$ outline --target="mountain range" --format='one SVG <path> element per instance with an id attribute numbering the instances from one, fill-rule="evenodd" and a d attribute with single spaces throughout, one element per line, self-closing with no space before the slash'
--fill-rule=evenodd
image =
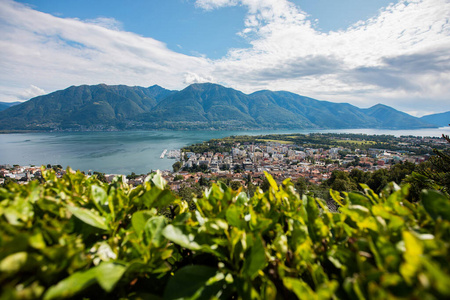
<path id="1" fill-rule="evenodd" d="M 450 111 L 447 112 L 434 114 L 428 115 L 421 117 L 421 121 L 422 120 L 429 123 L 434 124 L 440 127 L 450 126 Z"/>
<path id="2" fill-rule="evenodd" d="M 0 111 L 4 110 L 12 106 L 17 105 L 23 103 L 19 101 L 16 102 L 0 102 Z"/>
<path id="3" fill-rule="evenodd" d="M 384 105 L 378 104 L 365 110 L 347 103 L 336 103 L 318 100 L 283 91 L 271 91 L 265 90 L 248 94 L 216 84 L 204 83 L 193 84 L 180 91 L 168 90 L 156 85 L 146 88 L 136 86 L 132 87 L 123 85 L 109 86 L 104 84 L 75 86 L 69 88 L 33 98 L 27 101 L 0 111 L 0 130 L 6 131 L 11 130 L 114 130 L 137 129 L 328 129 L 365 128 L 407 129 L 437 127 L 432 121 L 426 118 L 417 118 Z"/>

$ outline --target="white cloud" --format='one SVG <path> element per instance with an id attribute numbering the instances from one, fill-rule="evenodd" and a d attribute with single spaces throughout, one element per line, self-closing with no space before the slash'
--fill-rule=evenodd
<path id="1" fill-rule="evenodd" d="M 228 6 L 234 6 L 238 4 L 238 1 L 236 0 L 213 0 L 215 1 L 207 0 L 197 0 L 196 2 L 196 6 L 200 8 L 202 8 L 206 10 L 210 10 Z"/>
<path id="2" fill-rule="evenodd" d="M 31 85 L 31 86 L 23 91 L 19 94 L 19 99 L 24 100 L 28 100 L 35 97 L 46 94 L 45 90 L 38 87 L 34 85 Z"/>
<path id="3" fill-rule="evenodd" d="M 164 43 L 132 33 L 109 28 L 118 25 L 111 19 L 81 21 L 77 19 L 60 18 L 34 10 L 28 7 L 9 0 L 0 0 L 0 58 L 0 99 L 16 100 L 21 99 L 23 90 L 31 85 L 38 86 L 48 91 L 65 88 L 72 85 L 106 83 L 148 86 L 158 84 L 167 88 L 182 88 L 186 72 L 207 73 L 211 66 L 210 62 L 204 58 L 184 55 L 169 50 Z"/>
<path id="4" fill-rule="evenodd" d="M 244 26 L 237 34 L 246 38 L 252 47 L 245 49 L 232 49 L 222 59 L 212 60 L 203 55 L 184 55 L 170 50 L 162 42 L 123 31 L 120 23 L 113 19 L 105 18 L 84 21 L 57 17 L 36 11 L 28 7 L 10 0 L 0 0 L 0 101 L 7 97 L 9 101 L 23 97 L 23 91 L 34 85 L 48 91 L 65 88 L 71 85 L 105 83 L 149 86 L 155 84 L 172 89 L 179 89 L 190 83 L 210 81 L 215 81 L 246 92 L 252 92 L 259 89 L 286 90 L 319 99 L 352 103 L 361 107 L 366 107 L 381 102 L 401 110 L 413 111 L 418 115 L 425 112 L 450 110 L 448 98 L 450 91 L 450 0 L 402 0 L 380 11 L 379 15 L 369 20 L 359 22 L 344 30 L 323 33 L 316 30 L 308 15 L 291 1 L 283 0 L 196 0 L 196 7 L 207 10 L 218 9 L 229 6 L 241 6 L 247 10 Z"/>
<path id="5" fill-rule="evenodd" d="M 214 78 L 210 76 L 202 76 L 195 73 L 189 72 L 188 71 L 185 75 L 185 77 L 183 83 L 187 85 L 188 85 L 196 83 L 201 83 L 214 82 Z"/>
<path id="6" fill-rule="evenodd" d="M 116 30 L 118 31 L 123 29 L 123 27 L 122 23 L 118 21 L 113 18 L 103 17 L 98 17 L 100 18 L 86 20 L 85 22 L 91 24 L 97 25 L 103 27 L 107 29 Z"/>
<path id="7" fill-rule="evenodd" d="M 234 87 L 240 88 L 246 91 L 252 91 L 256 88 L 283 89 L 319 98 L 335 101 L 350 102 L 362 106 L 369 106 L 379 102 L 384 102 L 402 110 L 414 105 L 416 109 L 430 110 L 429 103 L 442 103 L 434 110 L 450 110 L 447 96 L 450 92 L 450 0 L 403 0 L 380 11 L 378 16 L 363 22 L 359 22 L 345 30 L 325 33 L 317 31 L 307 18 L 307 14 L 290 2 L 285 0 L 274 1 L 264 0 L 242 0 L 235 4 L 249 7 L 245 27 L 239 34 L 250 38 L 252 48 L 231 50 L 226 57 L 214 62 L 216 69 L 214 76 Z M 203 0 L 203 5 L 220 6 L 221 1 Z M 429 101 L 430 97 L 436 101 Z"/>

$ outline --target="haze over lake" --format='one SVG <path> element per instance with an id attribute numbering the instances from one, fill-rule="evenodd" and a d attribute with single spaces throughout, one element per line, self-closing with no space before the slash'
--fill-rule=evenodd
<path id="1" fill-rule="evenodd" d="M 190 144 L 233 135 L 254 135 L 277 134 L 321 132 L 377 134 L 385 134 L 397 136 L 405 135 L 424 136 L 434 136 L 438 137 L 443 134 L 450 134 L 450 127 L 434 129 L 402 130 L 355 129 L 333 130 L 279 130 L 257 131 L 133 131 L 111 132 L 63 132 L 41 133 L 7 134 L 0 134 L 0 164 L 38 165 L 59 164 L 65 167 L 69 166 L 75 169 L 86 171 L 92 170 L 106 173 L 127 174 L 134 172 L 138 174 L 147 173 L 153 170 L 171 170 L 171 166 L 175 161 L 171 159 L 159 159 L 164 149 L 179 149 Z"/>

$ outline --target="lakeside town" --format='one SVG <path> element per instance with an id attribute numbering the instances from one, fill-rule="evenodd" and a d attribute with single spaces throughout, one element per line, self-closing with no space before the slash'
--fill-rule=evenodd
<path id="1" fill-rule="evenodd" d="M 237 137 L 224 139 L 186 147 L 182 149 L 166 150 L 161 154 L 161 159 L 174 159 L 173 170 L 162 171 L 162 175 L 167 181 L 172 190 L 177 191 L 183 186 L 191 186 L 204 179 L 210 182 L 223 181 L 229 183 L 234 181 L 245 187 L 250 183 L 256 186 L 260 186 L 264 179 L 264 171 L 269 172 L 279 183 L 288 178 L 294 181 L 301 177 L 313 184 L 318 184 L 330 178 L 333 172 L 337 170 L 349 173 L 355 168 L 365 172 L 391 168 L 394 164 L 407 162 L 418 164 L 427 160 L 433 153 L 433 149 L 441 149 L 449 146 L 443 138 L 410 136 L 397 138 L 390 136 L 384 136 L 381 143 L 376 136 L 344 135 L 337 135 L 329 136 L 325 135 L 320 137 L 324 142 L 315 144 L 310 142 L 300 144 L 290 141 L 286 136 L 266 138 L 252 138 L 247 141 Z M 0 185 L 11 180 L 24 184 L 41 176 L 41 166 L 0 165 Z M 111 182 L 117 175 L 122 175 L 124 181 L 131 185 L 136 186 L 143 183 L 147 174 L 106 174 L 95 172 L 88 172 L 87 176 L 95 175 L 101 176 L 104 181 Z M 47 165 L 46 168 L 53 168 L 59 176 L 63 176 L 66 171 L 62 166 Z M 292 140 L 299 136 L 290 136 Z M 213 151 L 220 149 L 227 151 Z"/>

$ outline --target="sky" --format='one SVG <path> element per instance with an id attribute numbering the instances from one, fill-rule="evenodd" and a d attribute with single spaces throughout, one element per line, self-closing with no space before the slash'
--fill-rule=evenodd
<path id="1" fill-rule="evenodd" d="M 396 1 L 374 0 L 138 0 L 131 1 L 115 0 L 0 0 L 0 102 L 22 101 L 74 85 L 106 83 L 145 86 L 159 85 L 165 88 L 180 90 L 193 83 L 213 82 L 248 93 L 263 89 L 288 91 L 321 100 L 350 103 L 363 109 L 381 103 L 416 116 L 439 112 L 450 111 L 450 0 L 402 0 Z"/>

